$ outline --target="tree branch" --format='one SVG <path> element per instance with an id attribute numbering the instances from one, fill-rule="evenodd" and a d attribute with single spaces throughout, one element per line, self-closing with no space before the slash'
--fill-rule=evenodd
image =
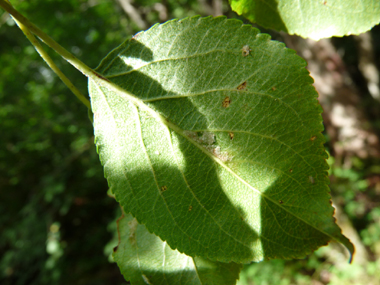
<path id="1" fill-rule="evenodd" d="M 148 25 L 147 24 L 142 18 L 138 10 L 131 4 L 130 0 L 117 0 L 121 7 L 128 16 L 139 28 L 143 30 L 147 29 Z"/>

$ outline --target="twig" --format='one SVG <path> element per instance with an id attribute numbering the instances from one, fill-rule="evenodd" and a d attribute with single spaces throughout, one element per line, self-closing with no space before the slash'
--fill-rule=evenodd
<path id="1" fill-rule="evenodd" d="M 213 0 L 212 2 L 213 12 L 213 16 L 218 16 L 223 15 L 223 4 L 221 0 Z"/>
<path id="2" fill-rule="evenodd" d="M 132 21 L 134 21 L 137 26 L 141 29 L 144 30 L 147 28 L 147 23 L 144 21 L 139 13 L 131 3 L 129 0 L 117 0 L 124 11 L 129 17 Z"/>
<path id="3" fill-rule="evenodd" d="M 11 6 L 8 2 L 4 0 L 0 0 L 0 6 L 9 13 L 19 22 L 23 24 L 28 30 L 37 36 L 47 45 L 54 50 L 76 68 L 80 71 L 86 76 L 92 79 L 96 82 L 99 82 L 99 79 L 103 80 L 108 81 L 108 80 L 96 72 L 81 61 L 56 42 L 49 36 L 31 22 Z"/>
<path id="4" fill-rule="evenodd" d="M 372 37 L 370 32 L 367 32 L 354 37 L 357 42 L 358 51 L 359 57 L 359 67 L 367 83 L 368 90 L 371 95 L 376 101 L 380 102 L 379 77 L 379 71 L 374 63 L 375 61 L 373 47 Z"/>
<path id="5" fill-rule="evenodd" d="M 160 21 L 163 22 L 168 20 L 168 14 L 167 7 L 163 4 L 159 2 L 158 2 L 153 5 L 154 10 L 156 10 L 158 12 Z"/>
<path id="6" fill-rule="evenodd" d="M 5 0 L 0 0 L 0 6 L 3 8 L 21 23 L 28 28 L 28 30 L 38 36 L 41 40 L 69 62 L 72 65 L 90 79 L 93 83 L 97 85 L 102 86 L 117 93 L 137 106 L 149 112 L 154 117 L 161 121 L 165 124 L 176 130 L 177 127 L 168 122 L 164 117 L 158 114 L 144 104 L 144 102 L 126 90 L 114 83 L 109 80 L 105 77 L 89 67 L 69 52 L 27 19 L 17 11 Z"/>
<path id="7" fill-rule="evenodd" d="M 73 84 L 62 72 L 56 65 L 54 62 L 46 52 L 43 48 L 40 43 L 36 38 L 28 29 L 28 28 L 14 18 L 13 18 L 19 27 L 35 48 L 40 55 L 48 65 L 57 75 L 63 82 L 74 94 L 87 108 L 91 110 L 91 103 Z"/>

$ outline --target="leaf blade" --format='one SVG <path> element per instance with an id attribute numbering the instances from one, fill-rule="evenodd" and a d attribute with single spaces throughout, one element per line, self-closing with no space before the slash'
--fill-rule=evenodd
<path id="1" fill-rule="evenodd" d="M 142 225 L 138 224 L 136 220 L 129 214 L 121 217 L 118 221 L 119 244 L 114 251 L 113 256 L 126 280 L 134 284 L 205 284 L 226 285 L 235 284 L 242 266 L 235 263 L 226 263 L 214 262 L 198 257 L 194 258 L 181 254 L 177 251 L 170 249 L 168 245 L 153 234 L 149 233 L 147 229 Z"/>
<path id="2" fill-rule="evenodd" d="M 136 97 L 132 104 L 128 97 L 90 82 L 90 93 L 92 98 L 97 146 L 112 191 L 123 207 L 173 248 L 192 256 L 203 256 L 212 260 L 246 262 L 274 258 L 299 258 L 335 238 L 353 251 L 352 245 L 342 234 L 334 222 L 328 187 L 326 156 L 323 145 L 321 109 L 316 99 L 317 95 L 305 68 L 305 62 L 281 44 L 271 41 L 255 29 L 224 18 L 190 18 L 155 26 L 123 44 L 103 60 L 97 71 Z M 243 49 L 247 44 L 251 50 L 247 56 Z"/>

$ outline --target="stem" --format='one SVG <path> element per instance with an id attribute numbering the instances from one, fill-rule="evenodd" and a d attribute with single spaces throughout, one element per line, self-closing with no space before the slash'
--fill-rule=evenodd
<path id="1" fill-rule="evenodd" d="M 29 31 L 27 27 L 14 18 L 15 21 L 19 27 L 35 48 L 40 55 L 45 61 L 48 65 L 57 75 L 63 82 L 74 94 L 90 111 L 91 109 L 91 103 L 73 84 L 62 72 L 56 65 L 54 62 L 46 52 L 43 48 L 40 43 L 33 34 Z"/>
<path id="2" fill-rule="evenodd" d="M 151 111 L 141 100 L 137 98 L 132 94 L 112 82 L 85 64 L 52 39 L 52 38 L 45 33 L 12 7 L 6 0 L 0 0 L 0 6 L 9 13 L 19 22 L 27 28 L 31 32 L 38 36 L 41 40 L 65 59 L 78 70 L 82 72 L 85 76 L 92 80 L 96 84 L 105 87 L 114 91 L 121 95 L 124 95 L 129 101 L 142 108 L 146 109 L 151 112 Z"/>
<path id="3" fill-rule="evenodd" d="M 16 10 L 5 0 L 0 0 L 0 6 L 10 14 L 19 23 L 21 23 L 28 32 L 31 32 L 37 36 L 47 45 L 54 50 L 65 59 L 78 70 L 82 72 L 87 77 L 104 86 L 104 82 L 109 82 L 109 80 L 105 78 L 101 75 L 96 72 L 81 61 L 56 42 L 49 36 L 31 22 Z"/>

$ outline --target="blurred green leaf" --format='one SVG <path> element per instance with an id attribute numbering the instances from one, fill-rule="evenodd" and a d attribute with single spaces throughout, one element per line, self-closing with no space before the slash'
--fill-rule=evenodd
<path id="1" fill-rule="evenodd" d="M 269 0 L 265 1 L 253 0 L 229 0 L 233 10 L 251 21 L 264 27 L 286 32 L 290 34 L 295 34 L 316 40 L 323 38 L 335 36 L 340 36 L 363 33 L 371 28 L 380 22 L 380 2 L 377 0 L 309 0 L 291 1 L 287 0 Z"/>
<path id="2" fill-rule="evenodd" d="M 235 263 L 225 263 L 208 261 L 200 257 L 192 258 L 172 249 L 156 235 L 149 233 L 145 226 L 140 225 L 129 213 L 118 220 L 119 245 L 115 250 L 113 256 L 126 280 L 134 284 L 193 284 L 224 285 L 235 284 L 242 266 Z"/>

